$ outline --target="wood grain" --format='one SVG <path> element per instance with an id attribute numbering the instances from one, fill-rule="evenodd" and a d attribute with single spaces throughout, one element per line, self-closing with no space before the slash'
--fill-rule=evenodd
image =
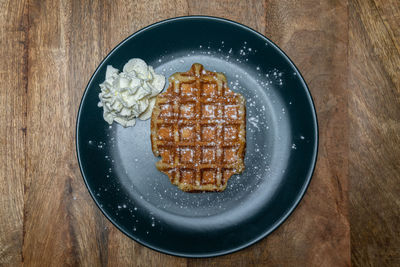
<path id="1" fill-rule="evenodd" d="M 392 1 L 391 5 L 385 1 L 360 1 L 354 0 L 349 4 L 350 16 L 349 38 L 352 44 L 349 48 L 350 72 L 349 79 L 349 89 L 350 101 L 349 110 L 351 115 L 350 134 L 350 178 L 350 201 L 351 207 L 350 218 L 352 229 L 351 233 L 352 251 L 352 263 L 357 266 L 373 266 L 377 265 L 392 266 L 400 265 L 400 156 L 400 52 L 399 47 L 400 3 Z"/>
<path id="2" fill-rule="evenodd" d="M 27 58 L 26 59 L 27 45 L 27 12 L 25 2 L 19 2 L 13 5 L 13 1 L 1 1 L 0 6 L 0 54 L 1 58 L 0 63 L 0 105 L 1 109 L 0 116 L 0 218 L 0 266 L 3 265 L 13 264 L 17 265 L 21 263 L 23 259 L 21 249 L 23 241 L 24 203 L 24 180 L 26 173 L 26 156 L 24 152 L 26 148 L 26 133 L 27 135 L 26 120 Z"/>
<path id="3" fill-rule="evenodd" d="M 1 80 L 0 101 L 0 161 L 0 266 L 107 266 L 349 266 L 400 265 L 400 204 L 399 199 L 400 187 L 400 2 L 396 0 L 349 0 L 339 1 L 317 0 L 216 1 L 170 0 L 134 1 L 53 1 L 49 0 L 7 1 L 0 1 L 0 76 Z M 233 254 L 210 259 L 187 259 L 165 255 L 144 247 L 131 240 L 114 227 L 98 210 L 85 187 L 77 163 L 75 151 L 75 122 L 81 96 L 89 78 L 104 56 L 124 38 L 143 27 L 160 20 L 177 16 L 202 14 L 223 17 L 243 23 L 264 34 L 281 47 L 298 66 L 310 88 L 316 105 L 320 127 L 320 143 L 317 167 L 310 187 L 300 205 L 285 223 L 267 238 L 248 248 Z"/>

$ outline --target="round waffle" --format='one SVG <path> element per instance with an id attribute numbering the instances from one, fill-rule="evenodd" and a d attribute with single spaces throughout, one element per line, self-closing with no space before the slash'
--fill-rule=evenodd
<path id="1" fill-rule="evenodd" d="M 157 169 L 168 175 L 172 183 L 184 191 L 192 192 L 197 191 L 222 191 L 226 188 L 228 179 L 234 174 L 241 173 L 244 169 L 244 160 L 246 141 L 245 99 L 241 94 L 232 92 L 227 86 L 227 81 L 224 74 L 205 70 L 201 64 L 195 63 L 188 72 L 176 73 L 169 78 L 169 86 L 166 92 L 158 95 L 153 111 L 151 121 L 151 134 L 152 150 L 155 156 L 161 156 L 161 160 L 156 163 Z"/>

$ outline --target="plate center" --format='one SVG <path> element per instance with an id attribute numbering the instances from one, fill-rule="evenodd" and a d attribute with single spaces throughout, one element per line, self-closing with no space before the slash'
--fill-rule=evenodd
<path id="1" fill-rule="evenodd" d="M 209 56 L 194 52 L 186 55 L 174 56 L 169 60 L 163 60 L 162 64 L 155 62 L 156 72 L 164 74 L 167 78 L 173 73 L 187 71 L 193 63 L 200 63 L 208 70 L 222 72 L 226 75 L 230 89 L 241 94 L 246 98 L 246 141 L 245 170 L 242 174 L 234 175 L 229 179 L 227 189 L 223 192 L 187 193 L 182 191 L 170 183 L 168 176 L 156 170 L 155 163 L 161 158 L 156 158 L 151 151 L 150 130 L 150 121 L 139 121 L 134 128 L 124 128 L 117 125 L 113 134 L 116 141 L 116 148 L 113 154 L 120 182 L 128 193 L 139 205 L 155 207 L 173 215 L 188 217 L 207 217 L 241 209 L 247 206 L 246 202 L 251 201 L 254 207 L 255 203 L 265 204 L 265 198 L 272 197 L 275 188 L 280 180 L 281 172 L 286 169 L 287 155 L 290 148 L 290 128 L 284 112 L 285 105 L 276 92 L 276 88 L 265 75 L 256 80 L 258 71 L 256 67 L 252 68 L 227 61 L 222 57 Z"/>

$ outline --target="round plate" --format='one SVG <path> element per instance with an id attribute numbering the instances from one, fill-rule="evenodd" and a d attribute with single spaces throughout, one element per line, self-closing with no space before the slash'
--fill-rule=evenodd
<path id="1" fill-rule="evenodd" d="M 287 56 L 267 38 L 253 30 L 236 22 L 218 18 L 197 16 L 175 18 L 156 23 L 133 34 L 117 46 L 101 63 L 90 80 L 83 96 L 77 119 L 76 140 L 78 160 L 83 177 L 91 195 L 101 210 L 112 223 L 128 236 L 140 243 L 155 250 L 174 255 L 192 257 L 204 257 L 221 255 L 233 252 L 253 244 L 273 231 L 288 217 L 302 198 L 310 181 L 316 161 L 318 141 L 317 119 L 312 99 L 306 85 L 299 72 Z M 99 84 L 104 82 L 107 64 L 121 69 L 128 60 L 136 57 L 141 58 L 167 77 L 174 73 L 187 71 L 194 62 L 201 63 L 206 69 L 225 73 L 231 89 L 242 94 L 246 99 L 247 116 L 245 170 L 242 174 L 232 176 L 225 191 L 217 193 L 186 193 L 171 184 L 167 176 L 157 170 L 155 164 L 159 159 L 152 155 L 150 137 L 150 121 L 138 121 L 135 127 L 126 128 L 114 123 L 111 127 L 103 120 L 102 109 L 98 107 Z"/>

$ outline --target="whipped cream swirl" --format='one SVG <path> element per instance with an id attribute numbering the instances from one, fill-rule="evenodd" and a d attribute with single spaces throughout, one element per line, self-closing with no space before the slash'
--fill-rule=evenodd
<path id="1" fill-rule="evenodd" d="M 110 65 L 107 66 L 105 81 L 100 84 L 101 92 L 99 95 L 100 102 L 98 104 L 99 107 L 103 107 L 103 114 L 104 120 L 110 124 L 115 121 L 125 127 L 134 126 L 138 117 L 141 120 L 146 120 L 150 118 L 156 100 L 156 96 L 163 90 L 165 83 L 165 76 L 155 73 L 154 69 L 146 64 L 142 59 L 136 58 L 132 58 L 124 66 L 122 72 Z"/>

